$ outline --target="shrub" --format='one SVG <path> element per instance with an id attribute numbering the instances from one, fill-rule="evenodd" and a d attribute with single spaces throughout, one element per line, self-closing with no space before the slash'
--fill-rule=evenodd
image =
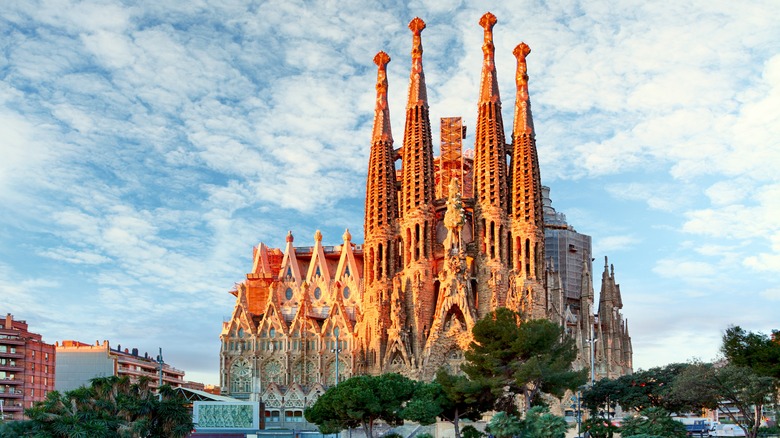
<path id="1" fill-rule="evenodd" d="M 484 436 L 485 434 L 477 429 L 473 426 L 471 425 L 467 425 L 461 429 L 461 434 L 462 438 L 480 438 Z M 419 434 L 418 437 L 420 436 Z"/>

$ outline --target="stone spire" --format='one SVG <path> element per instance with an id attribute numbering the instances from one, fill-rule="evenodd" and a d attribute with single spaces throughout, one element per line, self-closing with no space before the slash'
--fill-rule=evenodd
<path id="1" fill-rule="evenodd" d="M 405 289 L 402 294 L 411 321 L 408 320 L 413 356 L 419 356 L 432 323 L 434 309 L 430 306 L 421 306 L 420 303 L 427 303 L 433 300 L 433 245 L 435 233 L 435 211 L 433 203 L 435 194 L 432 139 L 426 88 L 423 70 L 421 33 L 425 26 L 424 20 L 415 18 L 408 24 L 413 36 L 411 56 L 412 60 L 403 144 L 401 149 L 402 171 L 400 203 L 400 234 L 402 245 Z M 413 315 L 411 309 L 418 305 Z"/>
<path id="2" fill-rule="evenodd" d="M 418 17 L 410 22 L 409 27 L 413 32 L 412 61 L 402 152 L 403 168 L 402 172 L 401 215 L 406 216 L 419 209 L 429 205 L 433 201 L 434 193 L 433 160 L 431 129 L 428 110 L 427 95 L 422 63 L 422 52 L 421 33 L 425 26 L 424 21 Z"/>
<path id="3" fill-rule="evenodd" d="M 434 197 L 434 187 L 432 141 L 427 99 L 427 94 L 422 64 L 422 52 L 421 33 L 425 26 L 424 21 L 418 17 L 412 20 L 409 25 L 413 35 L 412 60 L 408 100 L 406 111 L 405 129 L 401 154 L 403 165 L 402 170 L 401 201 L 400 212 L 405 217 L 424 210 L 429 210 Z M 412 249 L 414 245 L 407 248 Z"/>
<path id="4" fill-rule="evenodd" d="M 364 340 L 371 340 L 363 346 L 368 356 L 368 369 L 379 366 L 385 347 L 383 336 L 391 322 L 389 319 L 390 311 L 388 299 L 383 299 L 384 292 L 392 288 L 391 280 L 395 272 L 398 249 L 396 237 L 398 215 L 395 164 L 395 154 L 390 124 L 388 101 L 388 85 L 386 67 L 391 58 L 385 52 L 381 51 L 373 58 L 378 67 L 376 88 L 377 94 L 373 132 L 366 187 L 366 198 L 364 223 L 365 233 L 363 275 L 364 284 L 363 305 L 367 323 L 361 334 Z"/>
<path id="5" fill-rule="evenodd" d="M 517 272 L 521 272 L 528 279 L 541 279 L 543 268 L 541 261 L 544 260 L 544 230 L 541 180 L 537 154 L 528 87 L 528 80 L 526 58 L 531 49 L 524 43 L 520 43 L 513 52 L 517 59 L 516 84 L 517 90 L 514 114 L 512 164 L 511 172 L 512 176 L 512 204 L 511 208 L 512 234 L 516 243 L 513 256 L 513 266 Z"/>
<path id="6" fill-rule="evenodd" d="M 411 106 L 425 105 L 427 109 L 427 92 L 424 75 L 422 61 L 422 57 L 423 51 L 421 39 L 421 32 L 425 29 L 426 25 L 424 21 L 416 16 L 409 24 L 409 28 L 413 34 L 412 53 L 412 62 L 407 110 Z"/>
<path id="7" fill-rule="evenodd" d="M 396 177 L 395 172 L 393 142 L 390 124 L 388 101 L 387 97 L 388 83 L 386 73 L 386 65 L 391 59 L 386 53 L 381 51 L 373 58 L 378 67 L 376 90 L 377 94 L 374 123 L 366 186 L 365 229 L 366 243 L 378 234 L 385 236 L 381 240 L 392 239 L 395 230 L 397 215 Z"/>
<path id="8" fill-rule="evenodd" d="M 531 106 L 528 88 L 528 80 L 526 58 L 531 51 L 530 47 L 522 41 L 513 51 L 513 53 L 517 59 L 516 83 L 517 89 L 513 133 L 516 137 L 520 133 L 532 136 L 534 135 L 534 128 L 531 111 Z"/>
<path id="9" fill-rule="evenodd" d="M 484 28 L 483 61 L 476 127 L 474 175 L 475 188 L 474 192 L 479 206 L 484 210 L 500 209 L 505 211 L 507 206 L 506 158 L 505 137 L 494 57 L 494 50 L 492 29 L 496 21 L 495 16 L 488 12 L 480 20 L 480 25 Z"/>
<path id="10" fill-rule="evenodd" d="M 480 87 L 480 97 L 479 99 L 480 105 L 484 103 L 496 103 L 500 105 L 500 98 L 495 63 L 495 47 L 493 41 L 492 27 L 497 23 L 497 19 L 492 13 L 488 12 L 481 17 L 479 24 L 484 28 L 484 42 L 482 46 L 483 54 L 483 63 Z"/>
<path id="11" fill-rule="evenodd" d="M 488 12 L 481 17 L 479 24 L 484 28 L 483 60 L 476 126 L 474 165 L 473 175 L 475 200 L 474 213 L 477 233 L 476 237 L 478 253 L 477 258 L 480 270 L 477 274 L 477 283 L 481 286 L 477 292 L 478 312 L 480 317 L 485 315 L 490 309 L 505 305 L 507 281 L 507 242 L 509 235 L 507 216 L 508 199 L 506 153 L 505 137 L 494 57 L 494 46 L 492 29 L 496 22 L 495 16 Z"/>
<path id="12" fill-rule="evenodd" d="M 393 141 L 389 114 L 388 95 L 387 65 L 391 59 L 387 53 L 380 51 L 374 56 L 374 63 L 378 66 L 377 81 L 376 86 L 377 94 L 374 123 L 372 139 L 372 144 L 376 145 L 380 141 L 392 143 Z"/>

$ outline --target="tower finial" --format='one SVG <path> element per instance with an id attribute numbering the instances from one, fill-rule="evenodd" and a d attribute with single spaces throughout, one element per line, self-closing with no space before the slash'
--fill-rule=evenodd
<path id="1" fill-rule="evenodd" d="M 420 103 L 427 104 L 427 94 L 424 77 L 422 62 L 423 49 L 421 39 L 421 32 L 426 26 L 425 22 L 420 17 L 415 17 L 409 24 L 409 28 L 413 34 L 412 53 L 411 51 L 412 59 L 408 107 L 416 105 Z"/>
<path id="2" fill-rule="evenodd" d="M 482 47 L 486 61 L 488 57 L 493 58 L 494 56 L 495 47 L 493 43 L 493 37 L 492 30 L 498 19 L 491 13 L 487 11 L 481 18 L 479 22 L 480 26 L 482 26 L 484 30 L 484 42 Z"/>
<path id="3" fill-rule="evenodd" d="M 484 28 L 484 42 L 482 46 L 483 54 L 483 63 L 480 92 L 480 104 L 488 102 L 500 103 L 500 98 L 495 63 L 495 47 L 493 41 L 493 34 L 492 30 L 497 21 L 496 17 L 492 13 L 488 12 L 481 17 L 479 24 Z"/>
<path id="4" fill-rule="evenodd" d="M 379 51 L 374 58 L 374 62 L 378 67 L 376 88 L 377 92 L 374 126 L 372 138 L 372 142 L 383 141 L 388 141 L 392 142 L 392 137 L 391 126 L 389 118 L 388 95 L 388 84 L 386 68 L 391 59 L 389 55 L 383 51 Z"/>
<path id="5" fill-rule="evenodd" d="M 515 110 L 515 121 L 514 134 L 516 138 L 523 134 L 533 135 L 534 131 L 530 100 L 528 89 L 528 81 L 526 57 L 531 51 L 530 47 L 522 41 L 513 51 L 517 61 L 516 81 L 517 91 Z"/>

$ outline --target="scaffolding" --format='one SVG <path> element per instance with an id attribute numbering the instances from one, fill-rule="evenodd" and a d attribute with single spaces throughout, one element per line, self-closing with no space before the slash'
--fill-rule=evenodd
<path id="1" fill-rule="evenodd" d="M 457 178 L 460 182 L 462 197 L 467 198 L 473 197 L 471 184 L 465 180 L 464 157 L 462 151 L 462 141 L 466 135 L 466 126 L 462 125 L 462 117 L 449 117 L 440 119 L 441 133 L 441 154 L 439 160 L 439 165 L 436 189 L 436 198 L 443 198 L 447 196 L 449 184 L 452 178 Z"/>

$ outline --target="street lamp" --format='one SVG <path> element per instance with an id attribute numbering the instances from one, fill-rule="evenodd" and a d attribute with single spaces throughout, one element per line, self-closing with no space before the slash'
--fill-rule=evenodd
<path id="1" fill-rule="evenodd" d="M 573 403 L 569 406 L 573 409 L 575 409 L 575 416 L 577 424 L 577 434 L 576 438 L 581 438 L 581 429 L 582 423 L 581 404 L 582 390 L 583 386 L 580 386 L 577 391 L 572 397 L 572 401 Z"/>
<path id="2" fill-rule="evenodd" d="M 333 330 L 336 340 L 336 344 L 335 348 L 330 351 L 335 352 L 335 385 L 339 385 L 339 353 L 341 350 L 339 342 L 339 328 L 335 327 Z"/>
<path id="3" fill-rule="evenodd" d="M 163 384 L 163 366 L 164 364 L 161 347 L 159 347 L 158 363 L 159 365 L 159 381 L 158 396 L 160 401 L 162 401 L 162 393 L 161 389 Z"/>
<path id="4" fill-rule="evenodd" d="M 593 327 L 590 323 L 590 329 L 589 338 L 587 342 L 590 348 L 590 365 L 591 369 L 590 382 L 590 386 L 593 387 L 595 383 L 595 343 L 598 340 L 594 338 Z"/>

